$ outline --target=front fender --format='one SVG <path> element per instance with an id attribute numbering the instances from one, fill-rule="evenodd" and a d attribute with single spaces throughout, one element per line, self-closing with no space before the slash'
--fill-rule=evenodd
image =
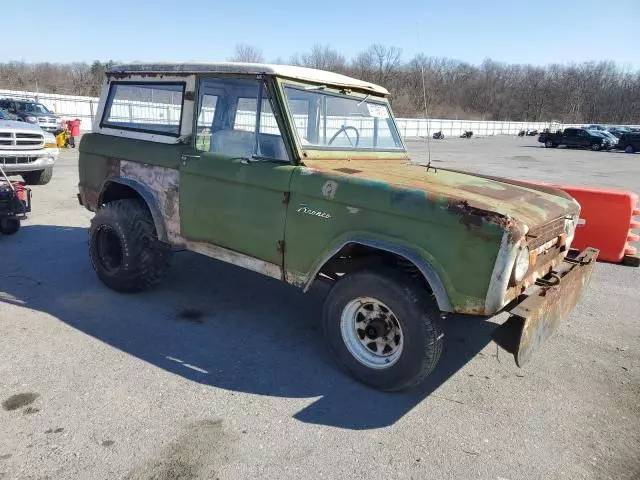
<path id="1" fill-rule="evenodd" d="M 338 252 L 346 245 L 353 243 L 389 252 L 405 258 L 414 264 L 420 271 L 430 286 L 436 299 L 439 309 L 445 312 L 454 312 L 447 289 L 452 287 L 443 269 L 429 253 L 419 250 L 413 246 L 407 245 L 395 239 L 369 233 L 357 232 L 351 232 L 342 235 L 334 240 L 323 252 L 314 265 L 303 289 L 305 293 L 311 286 L 316 277 L 324 265 Z"/>

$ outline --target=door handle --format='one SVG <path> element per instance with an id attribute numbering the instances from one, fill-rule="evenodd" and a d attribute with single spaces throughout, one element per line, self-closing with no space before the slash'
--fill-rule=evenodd
<path id="1" fill-rule="evenodd" d="M 193 155 L 185 154 L 181 154 L 180 158 L 181 160 L 182 165 L 185 166 L 189 160 L 193 160 L 201 158 L 200 157 L 200 155 Z"/>

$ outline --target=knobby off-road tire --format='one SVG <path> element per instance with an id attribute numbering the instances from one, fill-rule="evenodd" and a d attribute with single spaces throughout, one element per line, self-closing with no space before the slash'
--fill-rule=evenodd
<path id="1" fill-rule="evenodd" d="M 147 289 L 160 281 L 168 268 L 171 252 L 169 246 L 158 240 L 153 221 L 149 211 L 141 201 L 133 199 L 124 199 L 111 202 L 100 208 L 92 220 L 89 231 L 89 250 L 92 266 L 103 283 L 114 290 L 121 292 L 135 292 Z"/>
<path id="2" fill-rule="evenodd" d="M 21 174 L 26 184 L 31 185 L 43 185 L 47 184 L 51 181 L 53 173 L 53 168 L 49 167 L 42 170 L 35 171 L 29 172 L 25 172 Z"/>
<path id="3" fill-rule="evenodd" d="M 325 302 L 323 314 L 323 330 L 330 351 L 337 361 L 356 379 L 379 390 L 388 391 L 398 391 L 418 385 L 433 371 L 440 357 L 443 346 L 443 335 L 439 326 L 440 312 L 426 289 L 414 280 L 393 270 L 380 269 L 359 271 L 345 276 L 334 285 Z M 380 337 L 373 339 L 379 333 L 389 333 L 388 342 Z M 381 350 L 378 341 L 387 346 Z M 380 315 L 375 314 L 377 304 Z"/>

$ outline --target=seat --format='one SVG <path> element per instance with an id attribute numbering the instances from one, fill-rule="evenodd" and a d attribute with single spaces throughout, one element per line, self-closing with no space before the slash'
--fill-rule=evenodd
<path id="1" fill-rule="evenodd" d="M 249 158 L 253 155 L 255 137 L 253 133 L 244 131 L 234 130 L 219 130 L 211 134 L 210 151 L 231 156 L 245 158 Z"/>
<path id="2" fill-rule="evenodd" d="M 280 160 L 288 160 L 288 155 L 282 138 L 280 135 L 266 134 L 259 134 L 260 151 L 263 156 L 271 159 Z"/>

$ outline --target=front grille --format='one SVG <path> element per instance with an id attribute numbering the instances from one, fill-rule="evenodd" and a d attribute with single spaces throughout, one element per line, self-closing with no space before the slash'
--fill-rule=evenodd
<path id="1" fill-rule="evenodd" d="M 53 123 L 54 121 L 52 118 L 48 117 L 38 117 L 38 122 L 41 123 Z"/>
<path id="2" fill-rule="evenodd" d="M 547 242 L 556 238 L 564 233 L 565 225 L 565 219 L 562 217 L 539 227 L 533 228 L 527 233 L 528 245 L 530 250 L 534 250 Z"/>
<path id="3" fill-rule="evenodd" d="M 11 165 L 26 164 L 35 162 L 39 158 L 35 156 L 16 156 L 10 157 L 0 156 L 0 163 L 3 165 Z"/>
<path id="4" fill-rule="evenodd" d="M 44 135 L 40 133 L 12 132 L 0 132 L 0 149 L 41 149 L 44 145 Z"/>
<path id="5" fill-rule="evenodd" d="M 16 146 L 40 146 L 43 142 L 43 134 L 21 133 L 16 133 Z"/>

